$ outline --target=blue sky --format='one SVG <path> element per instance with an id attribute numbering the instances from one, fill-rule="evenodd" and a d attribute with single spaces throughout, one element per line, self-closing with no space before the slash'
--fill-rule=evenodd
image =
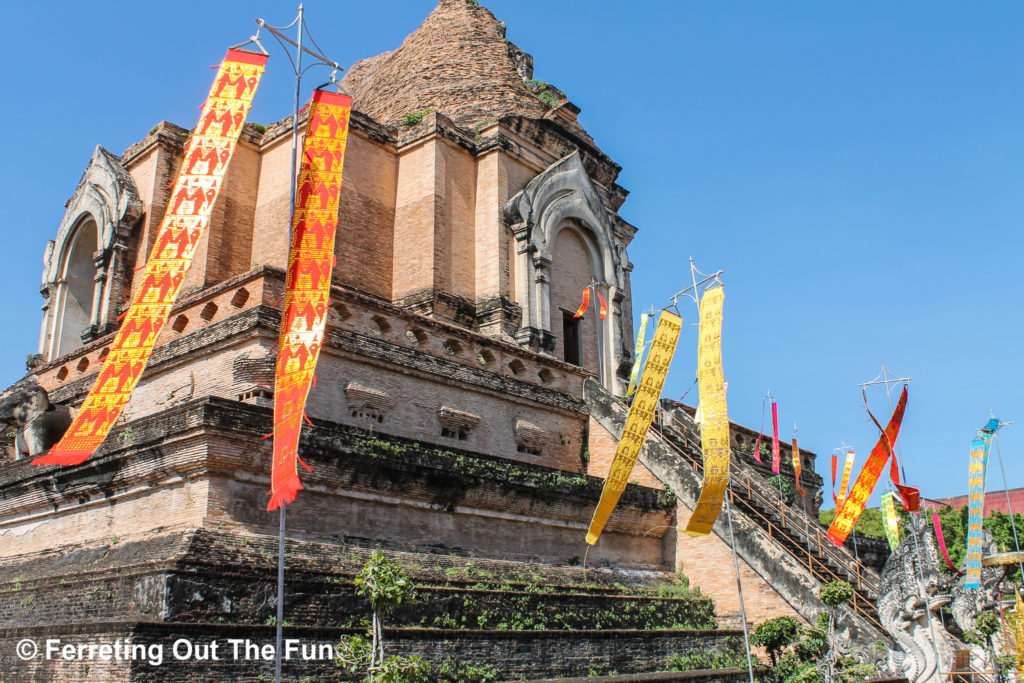
<path id="1" fill-rule="evenodd" d="M 624 168 L 619 180 L 631 193 L 620 213 L 640 229 L 632 249 L 634 307 L 660 306 L 687 282 L 690 255 L 703 271 L 723 269 L 726 286 L 724 349 L 731 419 L 757 428 L 763 395 L 769 388 L 778 399 L 784 439 L 797 421 L 801 445 L 818 453 L 818 472 L 828 479 L 829 453 L 844 440 L 864 458 L 878 435 L 862 408 L 857 384 L 875 378 L 882 364 L 913 381 L 901 440 L 909 478 L 928 498 L 966 493 L 968 443 L 992 410 L 1004 420 L 1024 419 L 1022 336 L 1021 220 L 1024 215 L 1024 47 L 1024 6 L 1011 2 L 953 3 L 682 2 L 634 4 L 577 0 L 553 3 L 494 0 L 483 3 L 508 25 L 508 38 L 535 56 L 535 77 L 560 87 L 582 110 L 580 119 L 605 152 Z M 17 380 L 38 339 L 42 255 L 96 143 L 118 154 L 163 118 L 190 128 L 224 48 L 251 35 L 256 15 L 278 24 L 290 22 L 296 7 L 286 2 L 185 2 L 176 5 L 51 3 L 43 11 L 18 3 L 5 9 L 7 25 L 18 26 L 1 45 L 5 95 L 0 117 L 5 132 L 0 178 L 8 264 L 2 276 L 7 337 L 0 351 L 0 385 Z M 344 65 L 395 47 L 432 10 L 433 2 L 344 3 L 310 0 L 306 12 L 319 45 Z M 290 78 L 285 56 L 276 48 L 249 120 L 273 122 L 290 111 Z M 696 328 L 686 329 L 665 393 L 678 398 L 693 381 Z M 1024 485 L 1024 422 L 1004 429 L 1000 441 L 1011 487 Z M 888 412 L 883 392 L 870 394 L 876 413 Z M 997 468 L 992 469 L 989 489 L 1003 488 Z M 317 72 L 306 81 L 307 90 L 327 77 Z M 682 308 L 689 323 L 696 319 L 696 308 Z"/>

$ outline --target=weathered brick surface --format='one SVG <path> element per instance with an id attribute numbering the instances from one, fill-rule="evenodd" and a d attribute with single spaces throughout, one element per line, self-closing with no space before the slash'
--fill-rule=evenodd
<path id="1" fill-rule="evenodd" d="M 0 666 L 13 681 L 46 680 L 102 682 L 116 680 L 124 681 L 190 683 L 197 681 L 261 681 L 273 679 L 274 660 L 247 659 L 244 643 L 239 644 L 240 659 L 235 660 L 229 640 L 249 640 L 261 646 L 274 643 L 274 626 L 207 624 L 167 624 L 148 622 L 85 623 L 74 627 L 5 629 L 0 635 Z M 670 655 L 695 651 L 710 652 L 726 646 L 740 634 L 736 631 L 626 631 L 616 630 L 564 632 L 538 631 L 457 631 L 434 629 L 384 629 L 384 637 L 390 654 L 408 655 L 417 654 L 436 665 L 445 662 L 492 663 L 506 679 L 533 678 L 564 674 L 585 675 L 592 666 L 599 665 L 621 672 L 662 670 Z M 59 638 L 62 643 L 110 643 L 127 638 L 131 644 L 162 645 L 164 659 L 158 667 L 143 659 L 115 662 L 20 661 L 13 654 L 15 644 L 24 637 L 43 642 L 47 638 Z M 297 658 L 284 662 L 282 673 L 284 680 L 329 681 L 360 680 L 340 673 L 332 662 L 302 660 L 301 645 L 305 644 L 310 655 L 314 646 L 336 644 L 341 637 L 360 632 L 352 629 L 295 627 L 285 628 L 286 638 L 298 640 Z M 178 639 L 206 646 L 213 641 L 218 642 L 217 659 L 175 661 L 172 646 Z M 737 680 L 731 674 L 716 680 Z M 185 655 L 185 645 L 178 650 Z"/>
<path id="2" fill-rule="evenodd" d="M 394 437 L 385 438 L 349 427 L 322 423 L 304 431 L 301 454 L 315 471 L 303 475 L 303 505 L 293 507 L 290 518 L 297 529 L 324 538 L 359 537 L 390 540 L 413 547 L 444 546 L 475 554 L 566 561 L 585 552 L 582 536 L 601 485 L 599 480 L 552 469 Z M 77 467 L 48 471 L 21 460 L 0 468 L 0 503 L 9 514 L 0 526 L 0 554 L 40 551 L 57 543 L 134 540 L 173 524 L 200 526 L 205 520 L 242 524 L 253 530 L 271 528 L 277 518 L 265 512 L 270 457 L 269 444 L 258 437 L 270 431 L 270 410 L 209 397 L 136 420 L 112 437 L 91 460 Z M 668 528 L 670 515 L 656 491 L 629 486 L 607 544 L 589 555 L 593 564 L 607 562 L 658 569 L 664 562 L 660 536 L 647 533 L 652 527 Z M 55 510 L 51 502 L 56 498 L 67 501 Z"/>

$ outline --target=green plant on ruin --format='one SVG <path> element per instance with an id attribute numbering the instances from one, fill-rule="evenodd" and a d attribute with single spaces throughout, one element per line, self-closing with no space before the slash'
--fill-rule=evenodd
<path id="1" fill-rule="evenodd" d="M 675 506 L 676 500 L 676 494 L 673 488 L 668 484 L 664 482 L 662 491 L 658 496 L 658 504 L 663 508 L 671 508 Z"/>
<path id="2" fill-rule="evenodd" d="M 400 121 L 400 125 L 404 127 L 411 127 L 418 124 L 428 115 L 434 112 L 435 110 L 431 108 L 426 108 L 422 110 L 406 114 Z"/>
<path id="3" fill-rule="evenodd" d="M 792 617 L 784 616 L 765 621 L 758 625 L 750 638 L 750 642 L 755 645 L 764 647 L 771 659 L 773 668 L 777 667 L 780 654 L 798 639 L 800 630 L 798 622 Z"/>
<path id="4" fill-rule="evenodd" d="M 666 670 L 673 671 L 708 670 L 730 668 L 746 668 L 747 664 L 745 655 L 741 644 L 738 648 L 731 638 L 724 643 L 725 647 L 717 651 L 693 650 L 669 655 L 666 664 Z"/>
<path id="5" fill-rule="evenodd" d="M 821 672 L 825 680 L 831 683 L 837 679 L 839 659 L 835 646 L 835 629 L 839 607 L 853 600 L 855 596 L 853 586 L 844 581 L 835 580 L 822 585 L 819 596 L 824 604 L 829 607 L 829 611 L 818 620 L 824 622 L 824 643 L 820 644 L 816 642 L 809 649 L 806 645 L 803 653 L 797 652 L 804 661 L 814 661 L 821 656 Z"/>
<path id="6" fill-rule="evenodd" d="M 499 673 L 496 667 L 484 664 L 464 663 L 457 663 L 450 660 L 444 660 L 434 673 L 433 680 L 443 683 L 487 683 L 497 680 Z"/>
<path id="7" fill-rule="evenodd" d="M 356 592 L 369 600 L 373 614 L 372 625 L 372 642 L 368 669 L 372 678 L 375 672 L 385 666 L 384 648 L 382 634 L 382 616 L 414 598 L 414 585 L 402 567 L 382 552 L 376 551 L 355 577 Z"/>
<path id="8" fill-rule="evenodd" d="M 465 0 L 466 4 L 472 7 L 479 7 L 480 5 L 479 0 Z"/>
<path id="9" fill-rule="evenodd" d="M 772 668 L 762 674 L 765 683 L 861 683 L 867 678 L 877 676 L 874 666 L 860 664 L 851 657 L 838 657 L 829 645 L 834 637 L 835 611 L 852 597 L 851 592 L 842 582 L 836 581 L 823 586 L 824 600 L 832 612 L 820 614 L 814 626 L 802 626 L 790 617 L 782 617 L 765 622 L 756 628 L 750 643 L 764 646 L 772 659 Z"/>
<path id="10" fill-rule="evenodd" d="M 362 680 L 368 683 L 430 683 L 430 665 L 418 656 L 407 657 L 391 656 L 375 666 L 370 663 L 373 657 L 373 645 L 364 637 L 357 635 L 342 637 L 335 649 L 335 662 L 337 667 L 346 673 L 357 675 L 369 669 L 368 673 Z"/>
<path id="11" fill-rule="evenodd" d="M 264 124 L 254 122 L 250 122 L 249 125 L 256 131 L 261 134 L 265 133 L 268 127 Z"/>
<path id="12" fill-rule="evenodd" d="M 548 90 L 535 94 L 539 100 L 550 108 L 555 108 L 558 104 L 559 101 L 557 96 Z"/>
<path id="13" fill-rule="evenodd" d="M 796 498 L 796 492 L 792 481 L 777 474 L 768 478 L 767 483 L 771 486 L 773 490 L 780 490 L 780 480 L 781 484 L 782 497 L 787 504 L 792 504 Z"/>

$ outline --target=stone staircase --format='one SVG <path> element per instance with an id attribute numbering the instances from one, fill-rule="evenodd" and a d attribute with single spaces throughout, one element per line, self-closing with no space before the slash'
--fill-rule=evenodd
<path id="1" fill-rule="evenodd" d="M 760 574 L 772 583 L 796 611 L 810 622 L 825 609 L 816 593 L 821 584 L 838 579 L 850 582 L 856 593 L 849 610 L 862 640 L 870 642 L 887 636 L 879 621 L 876 605 L 880 588 L 880 577 L 876 571 L 862 564 L 846 548 L 838 548 L 826 539 L 826 532 L 817 521 L 802 509 L 781 503 L 778 492 L 740 458 L 734 456 L 731 461 L 729 498 L 732 508 L 737 554 Z M 692 510 L 700 493 L 703 468 L 699 435 L 687 417 L 659 408 L 640 460 L 654 475 L 673 488 L 678 498 Z M 584 397 L 592 416 L 618 438 L 628 409 L 592 380 L 587 380 L 584 387 Z M 729 538 L 723 513 L 714 530 L 727 544 Z"/>

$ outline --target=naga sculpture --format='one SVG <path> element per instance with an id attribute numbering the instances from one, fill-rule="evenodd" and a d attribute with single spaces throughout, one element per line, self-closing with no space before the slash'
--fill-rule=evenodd
<path id="1" fill-rule="evenodd" d="M 890 674 L 905 677 L 912 683 L 940 683 L 948 678 L 942 674 L 952 670 L 954 650 L 971 649 L 957 637 L 966 630 L 973 629 L 975 616 L 982 611 L 996 607 L 996 589 L 1002 569 L 983 569 L 981 589 L 965 589 L 965 578 L 942 573 L 937 543 L 924 514 L 912 515 L 909 531 L 886 563 L 882 572 L 882 595 L 877 604 L 881 623 L 898 645 L 889 652 L 888 668 Z M 940 609 L 949 604 L 959 633 L 954 636 L 946 627 Z M 986 546 L 992 546 L 991 537 L 987 533 Z"/>
<path id="2" fill-rule="evenodd" d="M 0 423 L 9 429 L 13 428 L 16 433 L 13 456 L 16 460 L 46 453 L 63 435 L 71 423 L 72 415 L 68 406 L 51 403 L 46 391 L 33 381 L 24 380 L 12 386 L 8 392 L 0 397 Z"/>

